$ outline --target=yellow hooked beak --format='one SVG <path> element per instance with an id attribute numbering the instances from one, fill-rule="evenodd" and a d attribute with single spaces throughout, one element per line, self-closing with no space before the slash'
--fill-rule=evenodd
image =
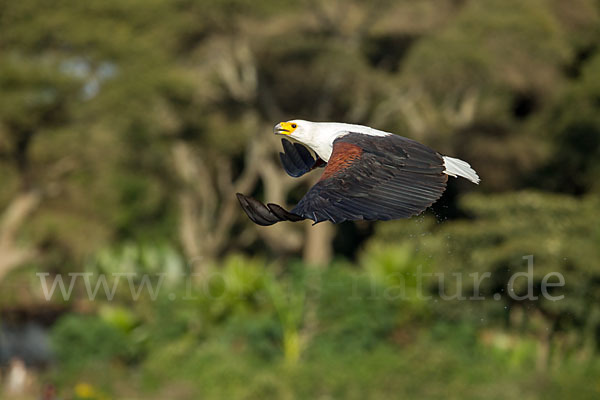
<path id="1" fill-rule="evenodd" d="M 274 127 L 274 133 L 276 134 L 287 135 L 291 135 L 292 132 L 297 128 L 297 124 L 296 123 L 286 122 L 281 122 Z"/>

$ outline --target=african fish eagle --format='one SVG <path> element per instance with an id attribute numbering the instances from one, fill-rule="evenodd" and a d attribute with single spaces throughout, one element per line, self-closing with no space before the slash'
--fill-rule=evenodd
<path id="1" fill-rule="evenodd" d="M 237 197 L 243 209 L 252 221 L 260 225 L 267 226 L 282 221 L 298 221 L 309 219 L 317 223 L 325 221 L 336 223 L 358 220 L 387 220 L 405 218 L 419 214 L 440 198 L 446 187 L 448 176 L 463 177 L 476 184 L 480 182 L 479 177 L 466 161 L 442 155 L 428 147 L 413 140 L 365 126 L 342 123 L 293 120 L 276 124 L 273 133 L 293 138 L 295 143 L 282 139 L 284 152 L 279 155 L 285 171 L 292 177 L 298 177 L 318 167 L 325 167 L 320 180 L 312 187 L 292 210 L 288 211 L 275 203 L 266 204 L 237 192 Z M 315 158 L 304 145 L 308 146 L 316 154 Z"/>

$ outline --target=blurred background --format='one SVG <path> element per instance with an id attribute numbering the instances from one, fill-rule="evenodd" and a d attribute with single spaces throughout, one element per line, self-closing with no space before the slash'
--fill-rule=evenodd
<path id="1" fill-rule="evenodd" d="M 600 397 L 600 8 L 599 0 L 423 0 L 419 1 L 153 0 L 0 0 L 0 397 L 8 399 L 266 399 L 510 398 L 529 399 L 596 398 Z M 294 205 L 320 173 L 293 180 L 279 166 L 280 140 L 271 133 L 275 123 L 294 118 L 364 124 L 415 139 L 443 153 L 468 160 L 483 179 L 480 187 L 452 178 L 443 199 L 420 217 L 387 223 L 295 224 L 255 227 L 241 211 L 233 194 L 242 192 L 270 202 Z M 527 271 L 527 256 L 533 256 L 532 289 L 538 300 L 517 300 L 506 292 L 511 274 Z M 542 281 L 549 272 L 560 272 L 566 284 L 550 289 L 557 302 L 540 295 Z M 475 288 L 470 274 L 488 273 L 478 290 L 485 300 L 469 300 Z M 515 296 L 529 293 L 525 278 L 514 285 Z M 431 274 L 421 282 L 416 272 Z"/>

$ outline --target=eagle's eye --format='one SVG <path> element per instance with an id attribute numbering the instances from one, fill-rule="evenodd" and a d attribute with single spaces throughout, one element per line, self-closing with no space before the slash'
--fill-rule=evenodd
<path id="1" fill-rule="evenodd" d="M 291 124 L 291 127 L 295 129 L 296 127 L 297 129 L 297 124 L 293 123 L 295 124 Z"/>

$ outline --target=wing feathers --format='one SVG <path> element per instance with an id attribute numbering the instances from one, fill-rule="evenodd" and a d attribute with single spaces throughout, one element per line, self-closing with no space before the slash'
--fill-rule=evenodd
<path id="1" fill-rule="evenodd" d="M 331 158 L 322 178 L 307 194 L 291 212 L 319 221 L 327 220 L 337 222 L 360 219 L 373 220 L 403 218 L 418 214 L 438 199 L 446 188 L 447 175 L 443 174 L 444 167 L 442 156 L 425 146 L 411 140 L 397 136 L 375 137 L 355 133 L 351 133 L 335 140 Z"/>
<path id="2" fill-rule="evenodd" d="M 307 148 L 303 145 L 299 143 L 292 143 L 286 139 L 282 139 L 282 144 L 284 152 L 279 154 L 282 165 L 285 171 L 292 177 L 299 177 L 319 166 L 322 161 L 320 158 L 315 159 Z"/>
<path id="3" fill-rule="evenodd" d="M 244 195 L 238 192 L 236 195 L 241 206 L 251 220 L 259 225 L 268 226 L 281 221 L 290 221 L 294 222 L 304 220 L 305 218 L 287 211 L 277 204 L 270 203 L 266 205 L 255 199 Z"/>

